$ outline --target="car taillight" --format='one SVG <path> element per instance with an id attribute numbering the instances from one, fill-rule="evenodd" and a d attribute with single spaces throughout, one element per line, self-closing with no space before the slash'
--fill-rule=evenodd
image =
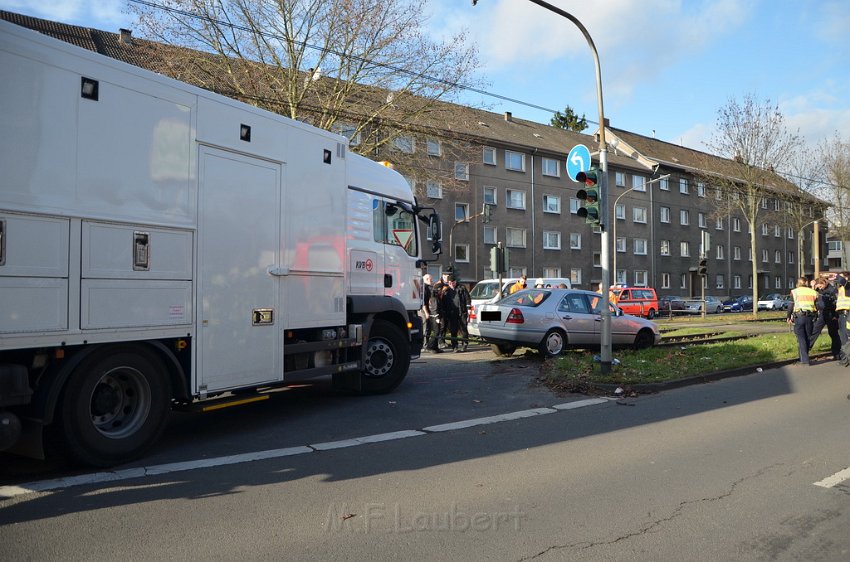
<path id="1" fill-rule="evenodd" d="M 468 307 L 468 320 L 471 321 L 476 319 L 477 318 L 475 310 L 475 306 L 471 305 L 469 306 Z"/>
<path id="2" fill-rule="evenodd" d="M 524 318 L 521 311 L 517 308 L 513 308 L 510 312 L 507 318 L 506 323 L 520 324 L 524 323 Z"/>

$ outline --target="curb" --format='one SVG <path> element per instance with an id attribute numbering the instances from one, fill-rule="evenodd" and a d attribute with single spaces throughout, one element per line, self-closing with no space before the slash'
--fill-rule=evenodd
<path id="1" fill-rule="evenodd" d="M 639 394 L 646 394 L 660 392 L 666 390 L 681 388 L 697 384 L 708 383 L 730 378 L 754 374 L 771 369 L 780 368 L 798 362 L 796 358 L 758 366 L 750 366 L 724 371 L 693 376 L 656 383 L 642 383 L 633 385 L 610 383 L 590 383 L 591 388 L 613 394 L 616 389 L 620 388 L 627 392 L 635 392 Z M 816 355 L 811 355 L 810 359 L 830 358 L 832 353 L 821 353 Z"/>

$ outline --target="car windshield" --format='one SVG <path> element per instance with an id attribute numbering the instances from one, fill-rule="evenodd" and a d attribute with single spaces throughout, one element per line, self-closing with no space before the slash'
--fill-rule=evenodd
<path id="1" fill-rule="evenodd" d="M 497 295 L 498 289 L 498 282 L 477 283 L 470 293 L 470 297 L 474 299 L 489 299 Z"/>
<path id="2" fill-rule="evenodd" d="M 499 305 L 514 306 L 537 307 L 548 299 L 551 294 L 551 291 L 540 289 L 527 289 L 515 293 L 506 297 L 499 302 Z"/>

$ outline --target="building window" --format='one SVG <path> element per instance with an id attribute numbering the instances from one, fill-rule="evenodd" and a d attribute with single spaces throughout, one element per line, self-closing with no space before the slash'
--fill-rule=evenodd
<path id="1" fill-rule="evenodd" d="M 543 211 L 549 213 L 560 213 L 560 197 L 551 195 L 543 195 Z"/>
<path id="2" fill-rule="evenodd" d="M 793 229 L 789 227 L 787 230 L 787 237 L 789 240 L 793 240 L 794 238 L 794 233 Z"/>
<path id="3" fill-rule="evenodd" d="M 490 186 L 483 186 L 483 202 L 492 205 L 496 205 L 497 203 L 496 187 Z"/>
<path id="4" fill-rule="evenodd" d="M 553 278 L 561 277 L 561 269 L 558 267 L 543 267 L 543 276 L 546 277 L 555 277 Z"/>
<path id="5" fill-rule="evenodd" d="M 785 288 L 791 289 L 795 288 L 795 280 L 793 277 L 789 277 L 787 280 L 787 287 Z"/>
<path id="6" fill-rule="evenodd" d="M 634 244 L 633 246 L 635 255 L 647 255 L 647 239 L 634 239 Z"/>
<path id="7" fill-rule="evenodd" d="M 509 247 L 522 248 L 526 247 L 526 229 L 512 228 L 508 227 L 506 230 L 506 245 Z"/>
<path id="8" fill-rule="evenodd" d="M 469 263 L 469 245 L 463 244 L 456 244 L 454 247 L 454 259 L 458 262 Z"/>
<path id="9" fill-rule="evenodd" d="M 775 254 L 774 261 L 776 264 L 780 264 L 782 263 L 781 258 L 781 250 L 775 250 Z"/>
<path id="10" fill-rule="evenodd" d="M 573 286 L 580 285 L 581 283 L 581 268 L 570 268 L 570 281 Z"/>
<path id="11" fill-rule="evenodd" d="M 680 224 L 683 225 L 689 225 L 689 211 L 686 209 L 681 209 L 680 212 Z"/>
<path id="12" fill-rule="evenodd" d="M 669 223 L 671 222 L 670 215 L 670 209 L 671 208 L 662 206 L 661 208 L 660 206 L 660 222 L 663 223 Z"/>
<path id="13" fill-rule="evenodd" d="M 496 231 L 496 227 L 492 226 L 484 226 L 484 232 L 483 230 L 484 238 L 484 244 L 496 244 L 497 242 Z"/>
<path id="14" fill-rule="evenodd" d="M 767 208 L 768 210 L 768 201 L 766 197 L 764 198 L 762 198 L 760 202 L 761 204 L 761 208 L 766 210 Z"/>
<path id="15" fill-rule="evenodd" d="M 659 183 L 659 189 L 661 190 L 668 191 L 670 190 L 669 183 L 669 178 L 666 177 L 661 179 Z"/>
<path id="16" fill-rule="evenodd" d="M 553 159 L 544 157 L 541 162 L 542 174 L 545 176 L 560 177 L 559 173 L 560 169 L 558 160 Z"/>
<path id="17" fill-rule="evenodd" d="M 600 252 L 596 251 L 592 253 L 592 261 L 593 267 L 601 268 L 601 256 Z"/>
<path id="18" fill-rule="evenodd" d="M 720 244 L 719 243 L 716 247 L 716 259 L 721 260 L 725 259 L 725 253 L 724 246 Z"/>
<path id="19" fill-rule="evenodd" d="M 437 157 L 441 156 L 441 142 L 437 139 L 427 139 L 426 143 L 427 147 L 427 154 L 430 156 L 437 156 Z"/>
<path id="20" fill-rule="evenodd" d="M 626 213 L 624 204 L 616 204 L 615 209 L 615 218 L 621 220 L 625 220 Z"/>
<path id="21" fill-rule="evenodd" d="M 561 233 L 553 231 L 543 231 L 543 248 L 551 250 L 560 250 L 561 246 Z"/>
<path id="22" fill-rule="evenodd" d="M 455 164 L 455 174 L 454 172 L 455 179 L 462 181 L 469 181 L 469 166 L 467 163 L 457 162 Z"/>
<path id="23" fill-rule="evenodd" d="M 769 254 L 767 249 L 763 249 L 762 252 L 762 262 L 764 263 L 768 263 L 769 261 Z"/>
<path id="24" fill-rule="evenodd" d="M 733 288 L 736 289 L 741 289 L 741 276 L 739 275 L 734 275 L 733 278 Z"/>
<path id="25" fill-rule="evenodd" d="M 779 238 L 783 237 L 782 236 L 782 228 L 781 226 L 777 224 L 774 228 L 774 237 Z"/>
<path id="26" fill-rule="evenodd" d="M 740 261 L 742 253 L 741 252 L 741 247 L 739 246 L 734 246 L 733 249 L 733 260 Z"/>
<path id="27" fill-rule="evenodd" d="M 525 154 L 512 151 L 505 151 L 505 166 L 507 170 L 523 172 L 525 171 Z"/>
<path id="28" fill-rule="evenodd" d="M 511 266 L 513 267 L 509 267 L 508 276 L 516 278 L 526 274 L 527 272 L 525 267 L 515 267 Z"/>
<path id="29" fill-rule="evenodd" d="M 442 192 L 442 187 L 440 182 L 430 180 L 426 182 L 426 191 L 427 197 L 436 199 L 440 199 L 443 197 Z"/>
<path id="30" fill-rule="evenodd" d="M 671 287 L 670 284 L 670 274 L 668 273 L 661 273 L 661 288 L 664 289 L 668 289 Z"/>
<path id="31" fill-rule="evenodd" d="M 349 123 L 341 123 L 337 122 L 331 128 L 331 130 L 348 138 L 349 142 L 349 146 L 353 147 L 358 146 L 361 142 L 361 135 L 359 131 L 357 131 L 357 126 Z"/>
<path id="32" fill-rule="evenodd" d="M 632 175 L 632 183 L 634 191 L 642 192 L 646 192 L 646 178 L 642 176 L 638 175 Z"/>
<path id="33" fill-rule="evenodd" d="M 706 188 L 704 183 L 702 182 L 697 182 L 696 186 L 697 188 L 697 193 L 698 197 L 700 197 L 704 198 L 706 193 Z"/>
<path id="34" fill-rule="evenodd" d="M 769 234 L 769 226 L 766 222 L 761 225 L 761 232 L 762 236 L 768 236 Z"/>
<path id="35" fill-rule="evenodd" d="M 705 213 L 699 211 L 698 216 L 698 224 L 699 228 L 707 228 L 707 224 L 706 217 Z"/>
<path id="36" fill-rule="evenodd" d="M 741 219 L 736 217 L 732 219 L 733 231 L 736 232 L 741 232 Z"/>
<path id="37" fill-rule="evenodd" d="M 469 205 L 466 203 L 455 203 L 455 221 L 463 221 L 468 220 L 469 216 Z"/>
<path id="38" fill-rule="evenodd" d="M 580 250 L 582 246 L 581 233 L 570 233 L 570 249 L 575 250 Z"/>
<path id="39" fill-rule="evenodd" d="M 684 273 L 683 273 L 681 274 L 680 275 L 680 289 L 687 289 L 688 285 L 687 284 L 688 278 L 688 274 Z"/>
<path id="40" fill-rule="evenodd" d="M 680 244 L 680 256 L 683 257 L 690 257 L 689 242 L 687 241 L 681 241 Z"/>
<path id="41" fill-rule="evenodd" d="M 506 207 L 513 209 L 525 209 L 525 192 L 523 191 L 508 189 L 506 192 Z"/>
<path id="42" fill-rule="evenodd" d="M 787 263 L 789 264 L 793 264 L 794 262 L 794 252 L 792 251 L 788 251 L 787 256 Z"/>
<path id="43" fill-rule="evenodd" d="M 775 279 L 775 289 L 782 289 L 782 280 L 780 276 L 776 276 Z"/>
<path id="44" fill-rule="evenodd" d="M 625 187 L 626 183 L 626 176 L 624 173 L 620 172 L 616 172 L 615 175 L 615 185 L 618 187 Z"/>
<path id="45" fill-rule="evenodd" d="M 661 240 L 660 249 L 660 255 L 665 256 L 669 256 L 670 254 L 670 241 L 668 240 Z"/>
<path id="46" fill-rule="evenodd" d="M 719 217 L 716 220 L 715 229 L 718 230 L 724 230 L 724 222 L 723 218 Z"/>
<path id="47" fill-rule="evenodd" d="M 645 207 L 633 207 L 633 222 L 638 223 L 647 223 L 647 211 Z"/>
<path id="48" fill-rule="evenodd" d="M 645 270 L 635 270 L 634 273 L 634 283 L 636 286 L 647 287 L 648 272 Z"/>
<path id="49" fill-rule="evenodd" d="M 623 285 L 627 284 L 627 271 L 624 269 L 618 269 L 615 273 L 615 284 L 623 284 Z"/>
<path id="50" fill-rule="evenodd" d="M 723 274 L 717 274 L 716 276 L 715 285 L 717 289 L 724 289 L 725 285 L 725 279 Z"/>
<path id="51" fill-rule="evenodd" d="M 483 163 L 487 165 L 491 165 L 496 166 L 496 149 L 489 147 L 483 147 Z"/>
<path id="52" fill-rule="evenodd" d="M 392 143 L 393 147 L 397 150 L 403 153 L 410 154 L 415 153 L 415 139 L 411 136 L 407 136 L 403 135 L 395 138 Z"/>
<path id="53" fill-rule="evenodd" d="M 624 237 L 618 237 L 616 240 L 616 251 L 620 253 L 624 253 L 627 251 L 626 248 L 626 238 Z"/>
<path id="54" fill-rule="evenodd" d="M 679 183 L 679 189 L 681 194 L 689 194 L 689 187 L 688 180 L 685 178 L 680 178 Z"/>
<path id="55" fill-rule="evenodd" d="M 570 198 L 569 203 L 570 201 L 570 213 L 572 214 L 576 214 L 581 205 L 580 204 L 580 200 L 575 198 Z"/>

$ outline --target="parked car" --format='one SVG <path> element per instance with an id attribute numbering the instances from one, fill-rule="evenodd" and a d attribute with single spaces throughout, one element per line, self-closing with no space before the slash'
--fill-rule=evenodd
<path id="1" fill-rule="evenodd" d="M 590 291 L 573 289 L 544 289 L 521 290 L 494 304 L 481 304 L 476 319 L 470 319 L 469 333 L 491 344 L 491 349 L 499 356 L 509 356 L 519 347 L 532 347 L 549 357 L 558 355 L 567 347 L 599 347 L 601 338 L 600 323 L 602 295 Z M 611 327 L 612 345 L 640 348 L 650 347 L 661 341 L 661 335 L 655 323 L 645 319 L 625 314 L 617 306 L 611 305 Z"/>
<path id="2" fill-rule="evenodd" d="M 616 299 L 616 305 L 623 310 L 624 313 L 639 316 L 643 316 L 649 319 L 654 318 L 659 309 L 658 298 L 656 292 L 653 288 L 641 287 L 631 287 L 618 285 L 611 287 L 611 291 L 614 295 Z"/>
<path id="3" fill-rule="evenodd" d="M 720 298 L 713 296 L 705 296 L 706 313 L 719 313 L 723 311 L 724 305 Z M 685 303 L 687 312 L 693 314 L 702 314 L 703 301 L 699 299 L 691 299 Z"/>
<path id="4" fill-rule="evenodd" d="M 734 312 L 753 311 L 753 301 L 751 295 L 740 295 L 742 296 L 732 297 L 723 302 L 723 312 Z"/>
<path id="5" fill-rule="evenodd" d="M 481 304 L 494 303 L 500 300 L 509 294 L 509 288 L 520 278 L 503 278 L 502 283 L 501 292 L 498 279 L 485 279 L 480 281 L 474 286 L 470 292 L 470 320 L 474 319 Z M 527 278 L 528 288 L 533 288 L 537 281 L 542 280 L 544 285 L 549 285 L 555 287 L 561 284 L 565 284 L 568 289 L 572 287 L 570 279 L 564 278 Z"/>
<path id="6" fill-rule="evenodd" d="M 787 310 L 793 306 L 793 297 L 789 294 L 782 296 L 782 302 L 781 309 L 786 310 Z"/>
<path id="7" fill-rule="evenodd" d="M 783 295 L 779 293 L 770 293 L 760 297 L 757 303 L 757 310 L 779 310 L 783 309 Z"/>
<path id="8" fill-rule="evenodd" d="M 666 295 L 668 296 L 663 296 L 658 299 L 658 311 L 660 314 L 681 312 L 686 310 L 686 299 L 683 297 Z"/>

